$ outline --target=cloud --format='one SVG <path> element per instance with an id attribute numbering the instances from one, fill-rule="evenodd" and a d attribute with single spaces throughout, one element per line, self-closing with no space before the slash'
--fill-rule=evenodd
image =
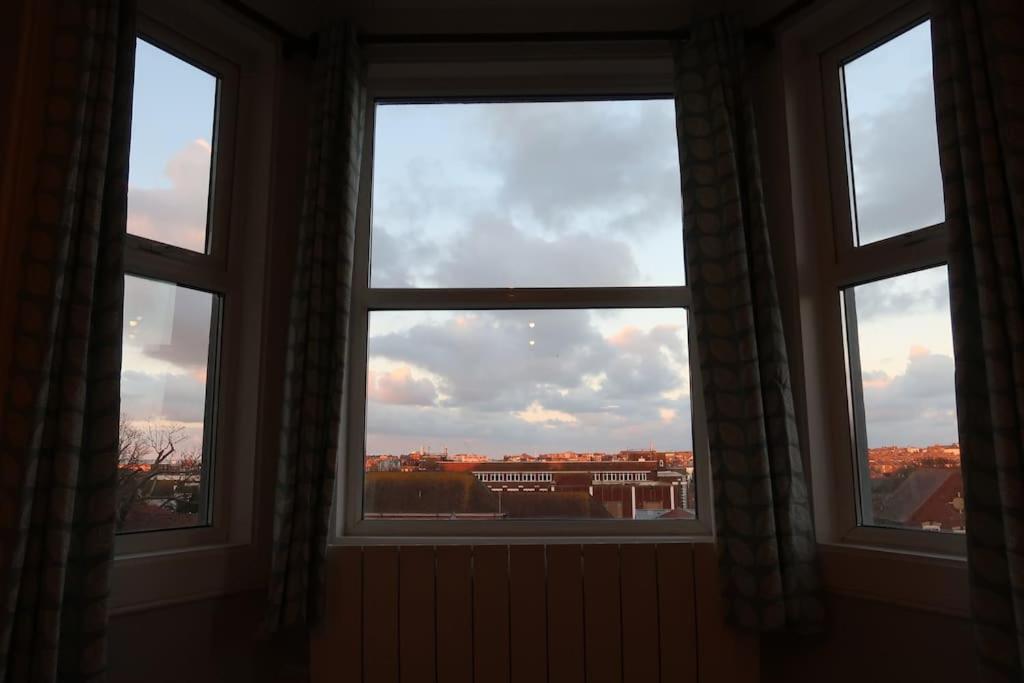
<path id="1" fill-rule="evenodd" d="M 139 350 L 146 357 L 172 364 L 184 372 L 206 371 L 208 360 L 212 316 L 213 294 L 139 277 L 127 277 L 125 291 L 125 320 L 126 330 L 125 347 Z"/>
<path id="2" fill-rule="evenodd" d="M 413 376 L 411 369 L 407 366 L 401 366 L 390 371 L 380 372 L 370 369 L 368 373 L 368 385 L 367 394 L 369 400 L 392 404 L 425 406 L 434 404 L 437 399 L 437 389 L 429 379 L 418 379 Z"/>
<path id="3" fill-rule="evenodd" d="M 481 216 L 474 225 L 456 238 L 429 276 L 430 281 L 442 287 L 492 287 L 496 286 L 545 287 L 600 285 L 611 286 L 635 283 L 641 276 L 629 246 L 625 241 L 586 234 L 565 235 L 556 239 L 547 239 L 530 235 L 498 217 Z"/>
<path id="4" fill-rule="evenodd" d="M 610 333 L 597 325 L 603 321 L 596 313 L 584 310 L 542 311 L 465 312 L 447 319 L 412 324 L 397 331 L 370 337 L 371 369 L 375 358 L 405 364 L 435 377 L 440 398 L 434 406 L 422 407 L 371 404 L 367 413 L 370 451 L 380 452 L 405 443 L 420 444 L 426 441 L 458 450 L 474 449 L 491 454 L 567 450 L 615 450 L 648 446 L 652 441 L 667 448 L 690 448 L 691 433 L 684 333 L 681 325 L 660 324 L 646 330 L 625 326 Z"/>
<path id="5" fill-rule="evenodd" d="M 165 169 L 165 175 L 170 182 L 170 187 L 130 187 L 128 198 L 128 233 L 197 251 L 204 251 L 205 243 L 211 159 L 211 147 L 209 141 L 198 139 L 185 146 L 170 158 Z"/>
<path id="6" fill-rule="evenodd" d="M 682 275 L 682 252 L 673 260 L 671 251 L 681 249 L 681 199 L 672 101 L 627 101 L 480 105 L 390 106 L 378 119 L 378 137 L 388 141 L 374 167 L 372 281 L 375 286 L 477 287 L 584 286 L 680 282 Z M 437 132 L 433 141 L 407 134 L 410 128 L 429 130 L 459 125 L 457 137 L 451 131 Z"/>
<path id="7" fill-rule="evenodd" d="M 159 420 L 183 423 L 202 423 L 204 419 L 204 410 L 206 395 L 206 382 L 192 375 L 181 375 L 165 373 L 153 374 L 126 369 L 121 374 L 121 410 L 132 420 Z"/>
<path id="8" fill-rule="evenodd" d="M 577 422 L 577 418 L 572 415 L 561 411 L 545 409 L 538 401 L 533 401 L 525 410 L 513 413 L 514 415 L 525 422 L 536 423 L 567 423 L 572 424 Z"/>
<path id="9" fill-rule="evenodd" d="M 681 204 L 673 102 L 652 100 L 611 103 L 606 102 L 514 103 L 479 109 L 485 130 L 490 132 L 489 144 L 481 145 L 481 153 L 498 171 L 503 181 L 498 199 L 504 204 L 525 210 L 551 230 L 560 232 L 583 226 L 628 237 L 672 220 L 680 226 Z"/>
<path id="10" fill-rule="evenodd" d="M 882 372 L 865 373 L 864 397 L 869 447 L 892 445 L 919 446 L 956 442 L 958 438 L 954 389 L 954 361 L 951 356 L 931 353 L 927 349 L 913 348 L 909 354 L 905 373 L 891 377 Z"/>
<path id="11" fill-rule="evenodd" d="M 857 216 L 863 242 L 941 223 L 944 219 L 944 206 L 934 123 L 935 113 L 934 97 L 928 74 L 909 85 L 903 98 L 877 114 L 852 115 L 850 120 L 857 204 Z"/>
<path id="12" fill-rule="evenodd" d="M 948 313 L 950 305 L 946 267 L 939 267 L 902 275 L 857 286 L 855 290 L 856 311 L 858 320 L 862 322 L 881 317 L 895 317 L 904 318 L 909 314 L 919 314 L 939 311 Z"/>

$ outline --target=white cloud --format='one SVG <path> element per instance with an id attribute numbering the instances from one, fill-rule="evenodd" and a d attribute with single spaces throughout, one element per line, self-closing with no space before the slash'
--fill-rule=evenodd
<path id="1" fill-rule="evenodd" d="M 534 423 L 545 423 L 556 422 L 574 424 L 577 422 L 577 418 L 565 412 L 554 410 L 545 409 L 538 401 L 533 401 L 525 410 L 512 413 L 517 417 L 525 422 Z"/>
<path id="2" fill-rule="evenodd" d="M 211 160 L 211 147 L 209 141 L 197 139 L 185 146 L 169 159 L 165 171 L 171 187 L 147 187 L 133 186 L 129 188 L 128 203 L 128 233 L 197 251 L 204 251 L 205 242 Z"/>

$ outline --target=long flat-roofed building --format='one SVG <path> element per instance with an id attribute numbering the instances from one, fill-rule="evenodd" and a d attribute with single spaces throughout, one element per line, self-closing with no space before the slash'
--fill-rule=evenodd
<path id="1" fill-rule="evenodd" d="M 517 492 L 558 492 L 585 491 L 604 506 L 612 517 L 630 519 L 659 517 L 678 508 L 690 508 L 690 493 L 689 478 L 685 471 L 667 468 L 659 461 L 533 462 L 488 461 L 483 463 L 439 462 L 441 471 L 454 472 L 469 472 L 494 493 Z"/>

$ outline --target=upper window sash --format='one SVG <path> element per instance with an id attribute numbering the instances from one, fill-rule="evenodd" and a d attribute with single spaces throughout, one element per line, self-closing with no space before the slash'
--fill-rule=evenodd
<path id="1" fill-rule="evenodd" d="M 945 259 L 944 222 L 934 117 L 934 100 L 931 74 L 929 20 L 926 8 L 918 4 L 902 8 L 823 52 L 820 62 L 833 223 L 832 240 L 840 278 L 848 281 L 894 274 L 900 268 L 918 268 L 937 264 Z M 907 206 L 906 197 L 913 197 L 914 206 Z M 885 106 L 885 101 L 895 101 L 897 106 Z"/>

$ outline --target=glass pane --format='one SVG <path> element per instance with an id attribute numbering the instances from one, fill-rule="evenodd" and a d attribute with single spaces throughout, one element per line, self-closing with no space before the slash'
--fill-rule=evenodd
<path id="1" fill-rule="evenodd" d="M 137 43 L 131 137 L 127 232 L 131 234 L 197 252 L 207 252 L 207 223 L 217 86 L 216 77 L 140 39 Z"/>
<path id="2" fill-rule="evenodd" d="M 434 104 L 379 104 L 376 109 L 372 211 L 371 285 L 375 287 L 500 287 L 680 285 L 684 279 L 680 182 L 673 101 L 655 100 Z"/>
<path id="3" fill-rule="evenodd" d="M 861 483 L 868 482 L 870 490 L 862 489 L 864 524 L 962 533 L 964 526 L 963 483 L 961 475 L 954 388 L 954 364 L 946 266 L 942 266 L 853 287 L 845 293 L 856 433 L 860 455 Z"/>
<path id="4" fill-rule="evenodd" d="M 368 345 L 365 518 L 474 519 L 577 518 L 623 519 L 694 518 L 695 506 L 690 393 L 685 309 L 627 310 L 459 311 L 371 312 Z"/>
<path id="5" fill-rule="evenodd" d="M 121 414 L 117 531 L 139 531 L 199 525 L 207 523 L 207 490 L 205 478 L 212 425 L 207 424 L 207 382 L 212 334 L 216 334 L 219 296 L 158 281 L 129 276 L 125 277 L 125 303 L 121 389 Z"/>
<path id="6" fill-rule="evenodd" d="M 862 245 L 944 222 L 944 209 L 936 129 L 930 32 L 930 22 L 926 21 L 844 65 L 840 71 L 844 82 L 852 198 L 854 205 L 856 243 Z"/>

